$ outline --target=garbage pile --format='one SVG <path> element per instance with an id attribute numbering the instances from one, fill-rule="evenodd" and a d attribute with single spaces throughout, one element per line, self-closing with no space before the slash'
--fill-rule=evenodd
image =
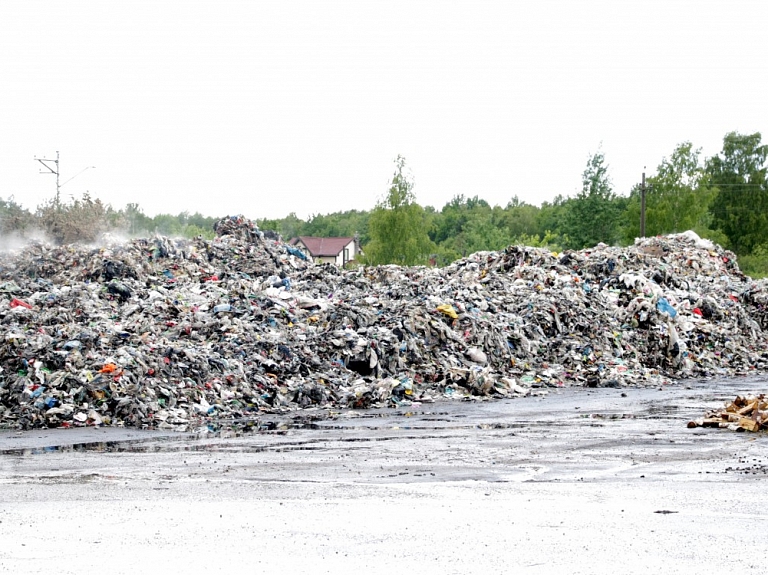
<path id="1" fill-rule="evenodd" d="M 103 424 L 195 430 L 215 421 L 248 421 L 266 413 L 281 413 L 305 407 L 364 408 L 432 401 L 441 398 L 487 398 L 520 396 L 562 386 L 616 387 L 660 384 L 674 378 L 737 374 L 766 368 L 766 286 L 740 273 L 734 255 L 691 233 L 644 239 L 625 249 L 605 246 L 556 254 L 540 248 L 513 246 L 499 252 L 479 252 L 443 268 L 385 266 L 350 269 L 308 262 L 274 235 L 265 235 L 248 218 L 232 217 L 217 222 L 215 239 L 176 240 L 160 236 L 95 247 L 36 244 L 0 257 L 0 426 L 22 428 Z"/>
<path id="2" fill-rule="evenodd" d="M 703 418 L 691 421 L 687 424 L 687 428 L 707 427 L 725 428 L 734 431 L 747 431 L 754 432 L 768 429 L 768 405 L 763 394 L 756 396 L 745 397 L 737 396 L 734 401 L 730 402 L 722 409 L 708 411 Z"/>

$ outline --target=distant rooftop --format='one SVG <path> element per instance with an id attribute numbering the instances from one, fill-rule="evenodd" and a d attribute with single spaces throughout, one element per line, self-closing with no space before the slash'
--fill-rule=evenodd
<path id="1" fill-rule="evenodd" d="M 354 241 L 354 237 L 325 237 L 300 236 L 297 238 L 292 239 L 290 243 L 294 245 L 299 241 L 303 243 L 313 257 L 336 257 L 349 243 Z"/>

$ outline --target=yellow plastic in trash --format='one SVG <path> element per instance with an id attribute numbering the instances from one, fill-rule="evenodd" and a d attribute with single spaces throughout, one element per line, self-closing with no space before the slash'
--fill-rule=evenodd
<path id="1" fill-rule="evenodd" d="M 437 310 L 450 317 L 453 319 L 457 319 L 458 315 L 455 310 L 451 305 L 447 304 L 443 304 L 436 307 Z"/>

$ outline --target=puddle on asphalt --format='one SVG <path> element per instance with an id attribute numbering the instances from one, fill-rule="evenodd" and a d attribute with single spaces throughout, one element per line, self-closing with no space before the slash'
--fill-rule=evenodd
<path id="1" fill-rule="evenodd" d="M 326 445 L 330 442 L 349 443 L 389 441 L 394 440 L 423 440 L 464 436 L 445 433 L 434 435 L 421 433 L 413 435 L 383 435 L 324 437 L 291 442 L 282 441 L 278 443 L 262 444 L 245 443 L 228 441 L 234 439 L 256 439 L 260 437 L 286 436 L 291 431 L 309 430 L 318 431 L 338 431 L 347 432 L 364 431 L 373 433 L 423 431 L 435 431 L 498 430 L 531 428 L 544 426 L 546 424 L 533 422 L 519 422 L 515 423 L 482 423 L 467 425 L 445 426 L 418 426 L 360 427 L 304 425 L 273 431 L 254 431 L 242 433 L 223 432 L 197 435 L 191 434 L 180 437 L 169 437 L 131 440 L 86 442 L 54 445 L 39 447 L 0 449 L 0 456 L 30 456 L 64 452 L 136 453 L 191 452 L 222 451 L 239 453 L 274 452 L 321 449 L 319 444 Z"/>
<path id="2" fill-rule="evenodd" d="M 476 430 L 512 430 L 550 428 L 555 424 L 559 427 L 604 426 L 622 425 L 624 421 L 679 420 L 684 426 L 688 419 L 684 413 L 694 407 L 691 403 L 709 402 L 728 392 L 710 390 L 701 395 L 685 391 L 676 397 L 647 399 L 637 396 L 632 403 L 611 409 L 601 409 L 593 402 L 582 403 L 579 398 L 573 398 L 565 405 L 555 403 L 550 410 L 517 412 L 500 410 L 487 411 L 488 404 L 478 404 L 478 409 L 468 414 L 465 405 L 443 405 L 438 409 L 387 410 L 347 413 L 321 411 L 290 416 L 274 416 L 258 419 L 223 420 L 191 432 L 149 437 L 85 442 L 63 442 L 66 432 L 50 439 L 51 445 L 15 447 L 8 445 L 0 450 L 0 456 L 30 456 L 62 452 L 133 453 L 199 451 L 259 452 L 264 451 L 314 450 L 329 442 L 368 442 L 410 438 L 417 440 L 448 436 L 453 432 Z M 296 441 L 257 442 L 258 438 L 281 436 L 303 431 L 314 432 L 340 432 L 337 437 L 306 438 Z"/>
<path id="3" fill-rule="evenodd" d="M 32 456 L 63 452 L 124 453 L 219 452 L 243 453 L 301 451 L 326 448 L 329 443 L 359 443 L 401 440 L 420 440 L 460 438 L 466 437 L 466 431 L 512 431 L 548 429 L 552 427 L 551 420 L 537 421 L 525 420 L 501 422 L 457 422 L 443 418 L 412 421 L 398 419 L 382 426 L 360 425 L 338 425 L 331 423 L 302 423 L 270 422 L 249 426 L 247 430 L 223 429 L 219 431 L 210 430 L 202 433 L 190 433 L 173 436 L 104 441 L 65 443 L 40 447 L 10 448 L 0 449 L 0 456 Z M 588 414 L 574 413 L 571 417 L 559 423 L 575 427 L 586 426 L 599 427 L 614 421 L 645 419 L 658 419 L 658 414 L 594 413 Z M 285 440 L 269 442 L 270 437 L 286 437 L 290 434 L 303 431 L 326 432 L 342 432 L 337 435 L 308 438 L 295 441 Z M 267 442 L 255 443 L 260 437 Z"/>

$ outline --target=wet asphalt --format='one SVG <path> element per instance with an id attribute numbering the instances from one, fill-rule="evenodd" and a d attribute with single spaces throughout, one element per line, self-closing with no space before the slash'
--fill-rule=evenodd
<path id="1" fill-rule="evenodd" d="M 184 433 L 105 428 L 0 432 L 0 573 L 84 573 L 107 570 L 112 573 L 147 572 L 230 573 L 235 571 L 309 573 L 552 573 L 641 573 L 653 568 L 665 573 L 693 573 L 725 561 L 730 571 L 762 572 L 767 548 L 761 502 L 768 478 L 768 436 L 713 429 L 687 429 L 686 423 L 740 395 L 766 392 L 766 380 L 754 377 L 676 383 L 649 389 L 548 389 L 545 396 L 481 402 L 437 402 L 394 409 L 335 411 L 312 410 L 280 416 L 263 416 L 250 432 L 205 430 Z"/>

